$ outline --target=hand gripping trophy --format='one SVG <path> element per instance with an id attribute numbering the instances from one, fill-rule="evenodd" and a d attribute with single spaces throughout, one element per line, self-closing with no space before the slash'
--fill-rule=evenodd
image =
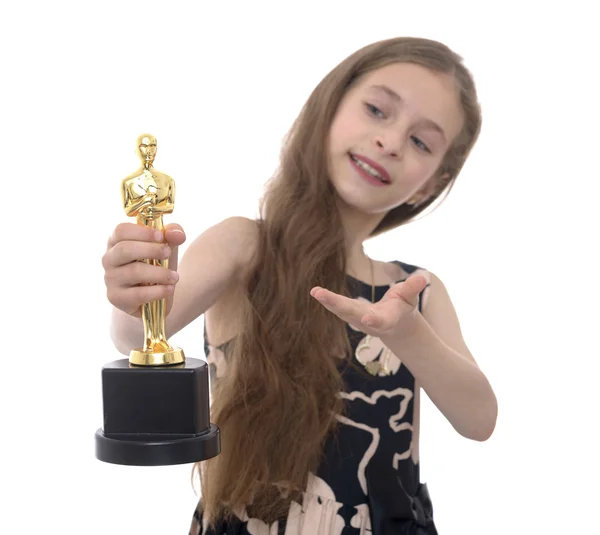
<path id="1" fill-rule="evenodd" d="M 110 463 L 142 466 L 179 464 L 201 461 L 218 455 L 220 451 L 219 429 L 209 421 L 208 367 L 204 361 L 197 359 L 186 359 L 181 349 L 170 347 L 165 334 L 166 299 L 145 304 L 142 308 L 144 335 L 143 347 L 131 351 L 129 359 L 121 359 L 105 365 L 102 370 L 102 380 L 104 427 L 96 432 L 96 458 Z M 174 209 L 175 183 L 171 177 L 152 168 L 157 148 L 155 136 L 144 134 L 137 139 L 137 151 L 142 163 L 140 168 L 121 182 L 122 205 L 127 216 L 136 217 L 137 223 L 163 232 L 163 214 L 171 214 Z M 168 268 L 168 260 L 144 260 L 164 267 Z"/>

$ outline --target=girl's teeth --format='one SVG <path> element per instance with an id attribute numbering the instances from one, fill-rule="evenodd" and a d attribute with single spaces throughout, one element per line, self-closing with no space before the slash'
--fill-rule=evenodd
<path id="1" fill-rule="evenodd" d="M 360 160 L 359 160 L 353 156 L 351 156 L 354 162 L 360 167 L 366 171 L 372 176 L 375 178 L 379 179 L 380 181 L 385 182 L 380 174 L 373 168 L 371 166 Z"/>

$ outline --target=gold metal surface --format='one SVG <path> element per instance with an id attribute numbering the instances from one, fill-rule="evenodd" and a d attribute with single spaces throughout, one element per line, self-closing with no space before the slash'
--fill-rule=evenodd
<path id="1" fill-rule="evenodd" d="M 121 189 L 122 205 L 127 216 L 136 218 L 136 223 L 164 232 L 163 215 L 172 213 L 174 209 L 175 183 L 171 177 L 156 170 L 153 165 L 157 150 L 156 138 L 149 134 L 141 134 L 137 140 L 137 153 L 141 161 L 141 167 L 134 173 L 122 180 Z M 166 298 L 142 305 L 142 316 L 144 331 L 144 346 L 131 351 L 129 360 L 131 365 L 144 366 L 162 366 L 180 364 L 186 360 L 182 349 L 171 347 L 166 339 L 165 326 Z M 168 259 L 160 260 L 146 259 L 146 263 L 168 268 Z"/>

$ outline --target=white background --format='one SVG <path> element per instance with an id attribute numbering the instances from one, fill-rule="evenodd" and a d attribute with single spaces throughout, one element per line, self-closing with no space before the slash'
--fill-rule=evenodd
<path id="1" fill-rule="evenodd" d="M 109 233 L 123 217 L 118 184 L 139 165 L 134 152 L 136 136 L 149 130 L 160 142 L 155 166 L 176 179 L 176 212 L 166 220 L 182 223 L 190 240 L 209 226 L 230 215 L 254 216 L 263 184 L 276 168 L 281 139 L 316 83 L 343 58 L 368 42 L 399 35 L 424 36 L 442 41 L 463 55 L 477 82 L 484 113 L 483 135 L 448 199 L 430 216 L 365 244 L 368 253 L 381 260 L 397 259 L 427 267 L 444 281 L 459 313 L 466 341 L 495 388 L 501 406 L 495 435 L 484 444 L 459 437 L 427 399 L 422 407 L 422 478 L 429 484 L 440 534 L 598 533 L 597 399 L 598 317 L 597 203 L 599 175 L 598 36 L 592 2 L 399 2 L 255 2 L 13 2 L 0 9 L 0 143 L 4 243 L 0 421 L 2 506 L 0 533 L 128 534 L 186 534 L 197 498 L 190 482 L 191 465 L 154 468 L 112 466 L 94 459 L 94 432 L 102 425 L 101 366 L 120 357 L 108 335 L 109 306 L 105 298 L 101 259 Z M 202 357 L 201 318 L 172 340 L 191 357 Z"/>

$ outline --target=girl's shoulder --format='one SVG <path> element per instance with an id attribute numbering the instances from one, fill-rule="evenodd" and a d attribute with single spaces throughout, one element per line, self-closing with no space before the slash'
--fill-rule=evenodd
<path id="1" fill-rule="evenodd" d="M 388 272 L 391 278 L 395 282 L 399 282 L 413 275 L 422 275 L 426 277 L 429 282 L 431 282 L 431 275 L 428 270 L 418 265 L 412 264 L 397 260 L 393 260 L 385 263 L 388 267 Z"/>
<path id="2" fill-rule="evenodd" d="M 212 252 L 224 255 L 228 261 L 232 261 L 238 270 L 244 270 L 249 268 L 253 261 L 258 244 L 259 236 L 259 229 L 257 221 L 241 216 L 232 216 L 224 219 L 207 230 L 190 247 L 191 250 L 197 242 L 198 244 L 198 253 L 203 254 L 206 252 L 205 248 L 207 242 L 214 245 Z"/>

